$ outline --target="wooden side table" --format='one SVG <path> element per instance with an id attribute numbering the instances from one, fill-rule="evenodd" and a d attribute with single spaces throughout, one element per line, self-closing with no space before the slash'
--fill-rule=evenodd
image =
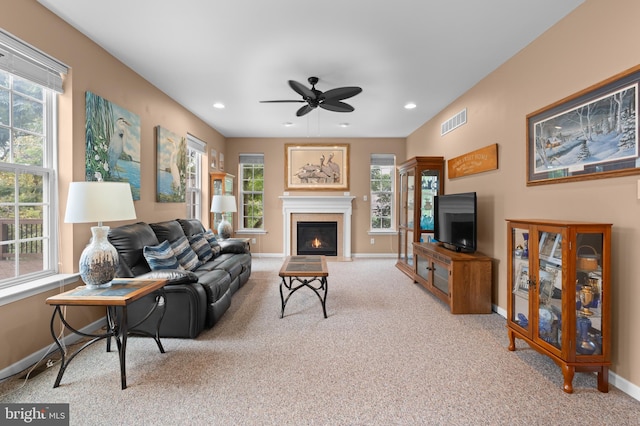
<path id="1" fill-rule="evenodd" d="M 159 329 L 166 307 L 166 299 L 164 291 L 165 280 L 137 279 L 113 279 L 111 287 L 105 288 L 89 289 L 85 286 L 81 286 L 69 291 L 49 297 L 46 301 L 47 304 L 55 306 L 50 325 L 52 335 L 61 353 L 61 366 L 53 387 L 58 387 L 66 369 L 71 361 L 83 350 L 99 340 L 107 339 L 107 352 L 110 351 L 111 336 L 115 338 L 118 349 L 121 374 L 121 388 L 126 390 L 126 352 L 127 336 L 141 323 L 148 319 L 158 307 L 162 307 L 162 313 L 158 320 L 155 336 L 149 336 L 154 338 L 161 353 L 165 352 L 159 337 Z M 91 334 L 82 332 L 76 329 L 69 324 L 62 313 L 62 306 L 106 306 L 107 329 L 105 333 L 99 334 Z M 141 321 L 129 328 L 127 320 L 127 308 L 129 304 L 153 292 L 157 292 L 155 304 L 149 312 Z M 55 331 L 55 320 L 57 316 L 67 330 L 78 335 L 92 338 L 69 356 L 65 356 L 63 346 Z M 119 307 L 121 311 L 119 317 L 117 311 Z M 136 331 L 146 335 L 148 333 Z"/>

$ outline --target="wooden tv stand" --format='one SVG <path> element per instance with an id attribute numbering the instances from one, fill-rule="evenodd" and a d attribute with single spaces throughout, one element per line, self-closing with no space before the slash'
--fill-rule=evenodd
<path id="1" fill-rule="evenodd" d="M 449 306 L 452 314 L 482 314 L 491 313 L 492 283 L 492 258 L 480 253 L 462 253 L 453 251 L 434 243 L 414 243 L 413 244 L 416 261 L 414 280 L 419 283 Z"/>

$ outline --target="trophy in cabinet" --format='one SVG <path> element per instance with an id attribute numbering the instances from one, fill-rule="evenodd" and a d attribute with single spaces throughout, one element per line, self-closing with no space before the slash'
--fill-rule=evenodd
<path id="1" fill-rule="evenodd" d="M 594 299 L 594 293 L 590 285 L 584 285 L 579 291 L 579 297 L 582 307 L 580 313 L 586 316 L 592 315 L 593 313 L 589 308 Z"/>

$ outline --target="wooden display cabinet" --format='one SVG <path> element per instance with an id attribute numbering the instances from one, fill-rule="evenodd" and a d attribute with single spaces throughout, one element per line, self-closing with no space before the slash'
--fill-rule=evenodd
<path id="1" fill-rule="evenodd" d="M 492 259 L 480 253 L 461 253 L 447 249 L 436 243 L 413 243 L 416 257 L 416 271 L 415 280 L 449 306 L 451 313 L 456 314 L 487 314 L 492 312 L 491 300 L 492 294 Z"/>
<path id="2" fill-rule="evenodd" d="M 611 299 L 610 286 L 610 268 L 611 224 L 546 220 L 511 220 L 507 222 L 507 251 L 509 258 L 507 269 L 508 285 L 507 325 L 510 351 L 516 350 L 515 338 L 521 339 L 534 349 L 550 358 L 561 367 L 564 378 L 564 392 L 573 393 L 572 383 L 575 372 L 597 372 L 597 389 L 602 392 L 608 392 L 608 369 L 611 363 L 610 344 L 611 337 L 610 310 Z"/>
<path id="3" fill-rule="evenodd" d="M 233 195 L 233 185 L 235 176 L 224 172 L 210 172 L 210 193 L 212 198 L 215 195 Z M 222 213 L 216 213 L 210 212 L 210 228 L 216 232 L 217 224 L 222 220 Z M 226 213 L 226 220 L 233 225 L 233 220 L 232 213 Z"/>
<path id="4" fill-rule="evenodd" d="M 444 157 L 414 157 L 399 166 L 399 172 L 400 204 L 398 210 L 398 223 L 399 241 L 397 267 L 413 279 L 415 275 L 415 261 L 413 251 L 413 242 L 427 242 L 433 234 L 434 214 L 433 209 L 434 197 L 444 193 Z"/>

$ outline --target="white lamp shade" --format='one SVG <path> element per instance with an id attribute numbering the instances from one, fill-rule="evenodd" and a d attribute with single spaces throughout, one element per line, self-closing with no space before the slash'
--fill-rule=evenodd
<path id="1" fill-rule="evenodd" d="M 216 213 L 220 213 L 237 212 L 235 196 L 231 195 L 214 195 L 212 199 L 211 212 Z"/>
<path id="2" fill-rule="evenodd" d="M 136 219 L 136 215 L 131 192 L 130 184 L 125 182 L 103 182 L 90 181 L 86 182 L 70 182 L 64 223 L 76 223 L 105 222 Z"/>

